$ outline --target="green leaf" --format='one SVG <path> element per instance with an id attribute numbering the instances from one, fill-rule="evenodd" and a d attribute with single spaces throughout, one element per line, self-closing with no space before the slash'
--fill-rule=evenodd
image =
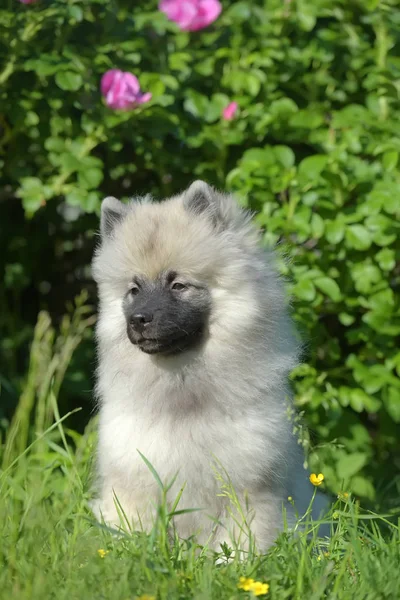
<path id="1" fill-rule="evenodd" d="M 23 187 L 19 188 L 25 193 L 41 193 L 43 189 L 43 184 L 41 180 L 37 177 L 25 177 L 21 179 L 21 186 Z"/>
<path id="2" fill-rule="evenodd" d="M 295 156 L 293 150 L 287 146 L 282 145 L 274 146 L 274 153 L 277 159 L 284 167 L 288 169 L 294 165 L 295 161 Z"/>
<path id="3" fill-rule="evenodd" d="M 271 152 L 270 148 L 263 149 L 261 148 L 251 148 L 244 153 L 242 164 L 247 168 L 249 167 L 254 168 L 262 167 L 264 168 L 275 164 L 275 157 L 273 152 Z"/>
<path id="4" fill-rule="evenodd" d="M 372 414 L 377 413 L 380 409 L 382 404 L 381 401 L 377 398 L 367 394 L 361 390 L 358 390 L 358 393 L 362 392 L 363 396 L 363 401 L 365 410 L 370 414 Z"/>
<path id="5" fill-rule="evenodd" d="M 340 321 L 344 326 L 348 327 L 352 325 L 355 321 L 355 317 L 354 316 L 344 312 L 340 312 L 338 316 Z"/>
<path id="6" fill-rule="evenodd" d="M 375 257 L 381 269 L 385 271 L 389 271 L 393 270 L 396 265 L 395 254 L 394 250 L 388 248 L 384 248 L 377 253 Z"/>
<path id="7" fill-rule="evenodd" d="M 46 199 L 49 195 L 49 191 L 48 187 L 43 185 L 42 181 L 36 177 L 25 177 L 21 179 L 21 186 L 18 190 L 18 195 L 22 200 L 23 207 L 28 216 L 32 216 L 40 207 L 45 205 Z"/>
<path id="8" fill-rule="evenodd" d="M 369 301 L 369 305 L 373 311 L 386 315 L 391 312 L 392 307 L 394 307 L 395 303 L 395 299 L 393 289 L 387 288 L 370 296 Z"/>
<path id="9" fill-rule="evenodd" d="M 298 111 L 298 107 L 296 103 L 290 98 L 283 97 L 277 100 L 272 101 L 269 107 L 269 111 L 273 117 L 281 119 L 286 118 L 290 115 L 294 114 Z"/>
<path id="10" fill-rule="evenodd" d="M 77 189 L 67 194 L 66 193 L 65 199 L 67 203 L 73 206 L 78 206 L 83 207 L 85 198 L 84 192 Z"/>
<path id="11" fill-rule="evenodd" d="M 308 181 L 312 182 L 318 179 L 321 173 L 325 167 L 328 161 L 328 157 L 325 155 L 313 155 L 302 160 L 299 166 L 298 170 L 299 176 Z"/>
<path id="12" fill-rule="evenodd" d="M 369 194 L 367 198 L 368 202 L 372 202 L 378 206 L 383 208 L 386 213 L 393 214 L 397 213 L 399 209 L 398 184 L 389 180 L 377 181 L 373 189 Z"/>
<path id="13" fill-rule="evenodd" d="M 65 171 L 69 171 L 73 172 L 77 171 L 82 168 L 82 164 L 80 159 L 70 152 L 62 152 L 59 157 L 59 162 L 62 166 Z"/>
<path id="14" fill-rule="evenodd" d="M 334 244 L 338 244 L 343 240 L 345 233 L 345 224 L 342 220 L 337 220 L 333 221 L 327 220 L 325 224 L 325 236 L 329 243 Z"/>
<path id="15" fill-rule="evenodd" d="M 309 2 L 302 0 L 297 0 L 297 16 L 301 29 L 302 29 L 308 32 L 312 30 L 315 26 L 316 22 L 316 10 L 313 4 Z"/>
<path id="16" fill-rule="evenodd" d="M 357 412 L 361 412 L 364 410 L 370 413 L 374 413 L 378 411 L 382 403 L 377 399 L 367 394 L 361 389 L 354 388 L 350 390 L 350 406 Z"/>
<path id="17" fill-rule="evenodd" d="M 55 80 L 57 84 L 62 90 L 67 91 L 77 91 L 81 86 L 83 82 L 82 77 L 80 74 L 70 71 L 60 71 L 55 75 Z"/>
<path id="18" fill-rule="evenodd" d="M 96 212 L 100 205 L 100 194 L 94 191 L 88 192 L 85 189 L 76 188 L 70 192 L 66 195 L 65 199 L 67 203 L 73 206 L 79 206 L 83 210 L 88 213 Z"/>
<path id="19" fill-rule="evenodd" d="M 348 246 L 357 250 L 366 250 L 370 247 L 372 242 L 371 235 L 367 228 L 361 225 L 355 224 L 347 227 L 345 235 Z"/>
<path id="20" fill-rule="evenodd" d="M 189 90 L 187 93 L 187 97 L 184 102 L 184 106 L 185 110 L 191 114 L 196 117 L 200 117 L 204 119 L 208 109 L 209 101 L 207 97 L 193 90 Z"/>
<path id="21" fill-rule="evenodd" d="M 387 151 L 389 152 L 385 152 L 383 156 L 382 163 L 386 171 L 392 171 L 396 168 L 398 160 L 399 154 L 397 151 Z"/>
<path id="22" fill-rule="evenodd" d="M 260 80 L 255 74 L 249 73 L 247 76 L 246 81 L 246 85 L 250 94 L 253 96 L 257 96 L 260 90 L 261 86 L 261 82 Z"/>
<path id="23" fill-rule="evenodd" d="M 181 72 L 188 68 L 188 63 L 190 63 L 192 59 L 191 53 L 187 52 L 175 52 L 169 54 L 168 58 L 169 62 L 169 66 L 172 71 L 176 70 Z"/>
<path id="24" fill-rule="evenodd" d="M 206 114 L 206 118 L 207 122 L 212 122 L 221 119 L 223 109 L 229 104 L 230 99 L 224 94 L 213 94 L 208 104 Z"/>
<path id="25" fill-rule="evenodd" d="M 79 184 L 86 189 L 90 189 L 95 188 L 99 186 L 103 179 L 103 173 L 101 169 L 97 168 L 88 168 L 81 170 L 78 174 L 78 180 Z"/>
<path id="26" fill-rule="evenodd" d="M 352 478 L 351 483 L 351 491 L 358 496 L 364 497 L 370 500 L 374 500 L 375 496 L 375 490 L 373 484 L 369 480 L 361 476 L 357 475 Z"/>
<path id="27" fill-rule="evenodd" d="M 22 197 L 22 204 L 25 211 L 29 216 L 33 215 L 40 207 L 44 205 L 44 200 L 42 195 L 38 194 L 34 194 L 30 195 L 26 195 Z"/>
<path id="28" fill-rule="evenodd" d="M 316 129 L 321 126 L 324 122 L 324 117 L 318 111 L 314 111 L 311 109 L 304 109 L 300 110 L 290 118 L 290 123 L 291 127 L 299 128 L 303 128 L 306 130 L 311 130 Z"/>
<path id="29" fill-rule="evenodd" d="M 36 113 L 32 111 L 28 111 L 25 115 L 25 126 L 30 127 L 38 125 L 40 121 L 39 117 Z"/>
<path id="30" fill-rule="evenodd" d="M 315 299 L 316 293 L 315 286 L 311 280 L 307 279 L 303 279 L 296 284 L 293 289 L 293 294 L 298 298 L 310 302 Z"/>
<path id="31" fill-rule="evenodd" d="M 46 139 L 44 145 L 47 150 L 52 152 L 61 153 L 65 148 L 65 142 L 62 138 L 56 137 L 51 137 Z"/>
<path id="32" fill-rule="evenodd" d="M 395 423 L 400 423 L 400 391 L 398 387 L 390 386 L 388 390 L 387 396 L 385 402 L 385 406 L 388 413 Z"/>
<path id="33" fill-rule="evenodd" d="M 99 210 L 100 204 L 100 196 L 98 192 L 92 191 L 88 193 L 87 193 L 84 199 L 82 206 L 87 213 L 91 213 L 96 212 L 98 208 Z"/>
<path id="34" fill-rule="evenodd" d="M 377 266 L 371 263 L 370 259 L 366 259 L 368 260 L 355 264 L 351 269 L 351 273 L 352 277 L 355 282 L 355 287 L 358 292 L 365 294 L 370 293 L 374 287 L 382 278 L 381 272 Z"/>
<path id="35" fill-rule="evenodd" d="M 83 13 L 81 8 L 75 5 L 71 6 L 69 6 L 69 12 L 72 18 L 79 22 L 82 21 L 83 15 Z"/>
<path id="36" fill-rule="evenodd" d="M 325 226 L 325 225 L 324 221 L 320 215 L 316 213 L 313 213 L 311 220 L 311 227 L 312 237 L 317 239 L 321 238 L 324 232 Z"/>
<path id="37" fill-rule="evenodd" d="M 339 302 L 342 296 L 340 289 L 337 283 L 332 279 L 328 277 L 319 277 L 313 280 L 316 287 L 326 294 L 329 298 L 335 302 Z"/>
<path id="38" fill-rule="evenodd" d="M 358 452 L 353 452 L 352 454 L 343 456 L 339 459 L 337 466 L 338 475 L 340 479 L 348 480 L 354 475 L 358 473 L 365 465 L 367 463 L 368 457 L 366 453 Z"/>
<path id="39" fill-rule="evenodd" d="M 245 21 L 249 19 L 251 15 L 250 5 L 246 2 L 238 2 L 233 5 L 227 7 L 225 14 L 231 19 L 236 21 L 241 22 Z"/>

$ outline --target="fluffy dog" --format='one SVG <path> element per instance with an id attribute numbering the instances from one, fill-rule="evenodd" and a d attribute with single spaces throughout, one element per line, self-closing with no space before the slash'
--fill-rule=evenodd
<path id="1" fill-rule="evenodd" d="M 167 495 L 170 505 L 184 485 L 179 509 L 203 509 L 174 517 L 174 524 L 181 537 L 197 534 L 200 544 L 208 541 L 215 549 L 240 537 L 240 518 L 245 519 L 260 550 L 270 546 L 282 525 L 282 508 L 290 494 L 301 513 L 307 507 L 312 491 L 287 414 L 289 396 L 288 375 L 297 362 L 298 346 L 285 305 L 283 289 L 275 268 L 273 255 L 260 248 L 258 232 L 248 213 L 239 207 L 231 196 L 219 193 L 202 181 L 196 181 L 182 194 L 159 203 L 147 198 L 126 205 L 111 197 L 102 202 L 101 241 L 93 260 L 93 275 L 99 287 L 100 308 L 97 332 L 99 366 L 97 392 L 100 407 L 98 465 L 100 495 L 95 511 L 108 522 L 119 523 L 118 503 L 132 522 L 151 528 L 161 491 L 138 451 L 143 454 L 166 483 L 177 477 Z M 222 490 L 215 474 L 215 463 L 229 480 L 244 511 L 241 517 Z"/>

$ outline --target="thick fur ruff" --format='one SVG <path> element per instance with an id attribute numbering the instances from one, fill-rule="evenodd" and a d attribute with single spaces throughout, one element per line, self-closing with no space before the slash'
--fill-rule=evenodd
<path id="1" fill-rule="evenodd" d="M 241 536 L 232 514 L 237 513 L 221 490 L 215 468 L 228 477 L 241 503 L 257 546 L 263 550 L 270 546 L 282 526 L 282 506 L 293 517 L 287 497 L 292 496 L 300 514 L 307 508 L 313 489 L 302 466 L 303 459 L 287 415 L 290 398 L 287 375 L 296 364 L 299 349 L 285 305 L 284 293 L 274 265 L 274 257 L 260 248 L 258 232 L 246 212 L 239 208 L 233 199 L 197 182 L 183 194 L 160 203 L 135 201 L 117 215 L 111 233 L 104 233 L 93 262 L 93 273 L 99 289 L 100 309 L 97 330 L 98 351 L 97 394 L 100 408 L 98 457 L 99 499 L 96 503 L 97 515 L 114 524 L 120 523 L 115 497 L 135 527 L 151 528 L 161 491 L 138 451 L 148 459 L 166 484 L 177 476 L 168 494 L 170 504 L 185 485 L 178 509 L 203 509 L 178 516 L 173 520 L 180 536 L 198 535 L 198 541 L 219 549 L 222 541 L 232 545 L 232 539 Z M 202 341 L 199 345 L 174 355 L 147 355 L 127 338 L 122 302 L 134 275 L 141 274 L 153 279 L 164 269 L 173 269 L 207 285 L 211 298 L 211 309 Z M 190 193 L 196 185 L 205 191 L 209 204 L 190 210 Z"/>

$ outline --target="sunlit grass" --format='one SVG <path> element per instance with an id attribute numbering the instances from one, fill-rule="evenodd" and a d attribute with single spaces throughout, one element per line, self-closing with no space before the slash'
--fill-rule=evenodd
<path id="1" fill-rule="evenodd" d="M 304 516 L 292 532 L 284 531 L 267 554 L 261 556 L 248 538 L 250 530 L 226 473 L 216 471 L 222 494 L 230 500 L 240 535 L 232 547 L 224 545 L 217 554 L 198 546 L 195 539 L 181 540 L 173 529 L 173 518 L 180 515 L 179 498 L 169 507 L 165 501 L 171 482 L 162 482 L 152 465 L 142 456 L 160 487 L 162 502 L 152 531 L 145 533 L 132 526 L 120 506 L 122 529 L 116 529 L 95 521 L 89 508 L 92 485 L 92 464 L 95 447 L 95 420 L 91 421 L 83 436 L 68 428 L 70 413 L 60 416 L 57 401 L 58 391 L 73 347 L 90 323 L 86 311 L 80 304 L 66 325 L 58 343 L 54 342 L 49 323 L 43 318 L 32 347 L 31 366 L 27 382 L 28 390 L 22 394 L 20 404 L 4 442 L 0 447 L 0 598 L 22 600 L 72 599 L 115 600 L 154 599 L 158 600 L 264 598 L 317 600 L 322 598 L 368 600 L 400 598 L 400 524 L 394 513 L 384 515 L 364 510 L 346 489 L 335 501 L 327 518 L 331 524 L 331 538 L 317 538 L 317 525 Z M 314 485 L 321 485 L 323 477 L 317 474 Z M 38 360 L 37 351 L 49 360 Z M 40 388 L 41 374 L 47 374 Z"/>
<path id="2" fill-rule="evenodd" d="M 82 437 L 66 428 L 68 421 L 59 421 L 43 438 L 45 444 L 35 444 L 0 475 L 1 496 L 0 507 L 2 541 L 0 549 L 0 597 L 21 599 L 42 598 L 128 599 L 147 594 L 161 599 L 196 598 L 246 598 L 254 596 L 252 590 L 239 589 L 241 577 L 268 585 L 254 587 L 254 591 L 268 590 L 268 598 L 344 598 L 400 598 L 400 544 L 399 525 L 391 518 L 362 511 L 350 496 L 342 495 L 332 508 L 334 526 L 331 539 L 318 539 L 310 523 L 309 534 L 283 532 L 267 556 L 252 552 L 249 558 L 239 562 L 226 546 L 218 556 L 198 548 L 194 540 L 179 540 L 171 528 L 171 512 L 161 509 L 154 530 L 149 535 L 139 531 L 116 531 L 94 521 L 89 509 L 91 463 L 95 438 L 92 424 Z"/>

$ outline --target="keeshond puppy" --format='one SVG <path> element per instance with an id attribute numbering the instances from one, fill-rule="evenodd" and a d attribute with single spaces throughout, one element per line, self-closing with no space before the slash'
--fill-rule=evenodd
<path id="1" fill-rule="evenodd" d="M 174 480 L 166 498 L 170 508 L 183 488 L 177 510 L 201 509 L 176 515 L 173 520 L 177 533 L 184 539 L 196 533 L 198 542 L 218 550 L 223 541 L 232 546 L 246 531 L 262 551 L 271 545 L 283 524 L 284 505 L 290 522 L 294 508 L 287 501 L 290 495 L 300 513 L 305 511 L 313 491 L 302 465 L 303 460 L 288 417 L 288 374 L 296 364 L 299 349 L 287 311 L 282 284 L 276 272 L 273 255 L 260 248 L 259 233 L 248 214 L 230 196 L 218 192 L 202 181 L 195 181 L 184 193 L 159 203 L 146 197 L 126 205 L 109 196 L 103 201 L 101 215 L 101 241 L 93 260 L 93 276 L 98 285 L 100 305 L 97 329 L 98 353 L 99 444 L 98 449 L 99 500 L 95 504 L 95 513 L 107 522 L 119 524 L 122 513 L 139 528 L 151 529 L 160 499 L 160 488 L 142 455 L 148 460 L 166 484 Z M 221 476 L 226 484 L 221 492 Z"/>

